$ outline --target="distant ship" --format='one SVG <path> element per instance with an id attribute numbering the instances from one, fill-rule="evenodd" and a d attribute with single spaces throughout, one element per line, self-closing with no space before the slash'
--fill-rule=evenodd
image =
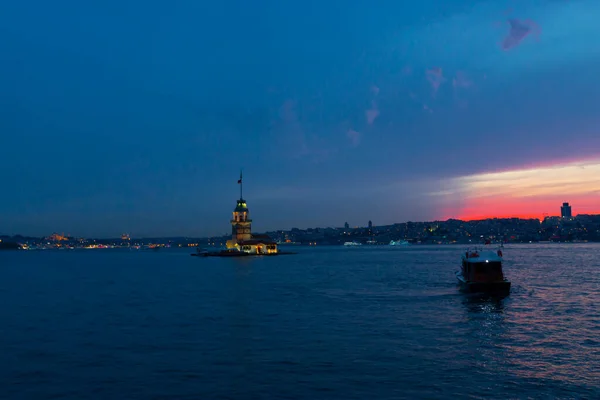
<path id="1" fill-rule="evenodd" d="M 359 246 L 363 245 L 361 243 L 356 241 L 351 241 L 353 242 L 346 242 L 345 241 L 344 246 Z"/>
<path id="2" fill-rule="evenodd" d="M 389 244 L 391 246 L 403 246 L 411 244 L 409 242 L 405 240 L 400 241 L 395 241 L 391 240 Z"/>

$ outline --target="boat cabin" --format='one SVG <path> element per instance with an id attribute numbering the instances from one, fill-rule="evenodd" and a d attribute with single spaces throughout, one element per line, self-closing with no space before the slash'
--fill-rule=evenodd
<path id="1" fill-rule="evenodd" d="M 502 267 L 502 255 L 501 251 L 496 252 L 487 250 L 486 251 L 472 250 L 468 250 L 462 257 L 462 267 L 461 269 L 462 275 L 466 281 L 475 282 L 496 282 L 505 280 Z"/>

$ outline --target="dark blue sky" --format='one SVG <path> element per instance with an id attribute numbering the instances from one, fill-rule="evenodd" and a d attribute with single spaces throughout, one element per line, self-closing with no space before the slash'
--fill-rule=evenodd
<path id="1" fill-rule="evenodd" d="M 598 156 L 600 145 L 600 47 L 599 2 L 590 0 L 452 1 L 312 1 L 199 1 L 57 2 L 22 0 L 0 4 L 0 167 L 3 179 L 0 200 L 0 233 L 47 234 L 56 231 L 84 236 L 145 235 L 205 235 L 229 232 L 228 221 L 238 195 L 238 168 L 244 167 L 245 195 L 258 231 L 291 227 L 365 225 L 370 218 L 376 224 L 449 217 L 455 200 L 433 194 L 462 176 Z"/>

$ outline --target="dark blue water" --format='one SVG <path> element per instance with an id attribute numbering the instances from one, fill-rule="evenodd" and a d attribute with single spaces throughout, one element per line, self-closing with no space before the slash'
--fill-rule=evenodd
<path id="1" fill-rule="evenodd" d="M 0 253 L 0 399 L 282 399 L 519 398 L 600 398 L 600 245 L 530 245 L 505 248 L 506 273 L 513 282 L 512 294 L 504 299 L 484 299 L 458 293 L 454 275 L 463 247 L 451 246 L 392 248 L 308 248 L 293 256 L 245 259 L 196 258 L 178 250 L 152 252 L 97 250 Z"/>

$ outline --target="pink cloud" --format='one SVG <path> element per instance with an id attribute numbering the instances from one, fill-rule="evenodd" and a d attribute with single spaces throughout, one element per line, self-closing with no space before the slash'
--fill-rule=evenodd
<path id="1" fill-rule="evenodd" d="M 380 114 L 379 109 L 378 111 L 377 105 L 375 101 L 374 102 L 373 100 L 371 109 L 366 110 L 365 113 L 367 120 L 368 124 L 372 124 L 375 120 Z"/>
<path id="2" fill-rule="evenodd" d="M 524 216 L 531 218 L 542 218 L 547 215 L 557 215 L 560 205 L 564 200 L 564 193 L 569 193 L 569 201 L 577 207 L 575 213 L 598 213 L 598 195 L 600 191 L 600 159 L 579 161 L 562 164 L 552 163 L 545 166 L 532 166 L 516 169 L 476 174 L 452 179 L 450 185 L 454 194 L 461 198 L 461 203 L 455 211 L 456 217 L 467 219 L 481 219 L 493 215 L 499 217 Z"/>
<path id="3" fill-rule="evenodd" d="M 368 124 L 372 124 L 379 115 L 380 114 L 379 110 L 375 109 L 368 109 L 370 110 L 366 110 L 366 116 Z"/>
<path id="4" fill-rule="evenodd" d="M 443 77 L 443 73 L 442 68 L 438 67 L 433 67 L 435 68 L 428 69 L 426 72 L 427 79 L 430 83 L 432 87 L 433 91 L 433 96 L 435 97 L 439 88 L 444 81 L 447 80 Z"/>
<path id="5" fill-rule="evenodd" d="M 367 121 L 369 124 L 373 124 L 373 123 L 380 113 L 379 110 L 375 109 L 369 109 L 371 110 L 366 110 L 366 115 Z"/>
<path id="6" fill-rule="evenodd" d="M 349 129 L 347 132 L 347 136 L 351 143 L 354 147 L 358 146 L 360 143 L 361 136 L 360 132 L 358 132 L 352 129 Z"/>
<path id="7" fill-rule="evenodd" d="M 519 21 L 517 18 L 512 18 L 508 20 L 510 27 L 510 29 L 507 35 L 504 39 L 502 43 L 502 47 L 505 51 L 518 46 L 528 35 L 533 34 L 539 37 L 541 30 L 537 24 L 530 20 Z"/>

